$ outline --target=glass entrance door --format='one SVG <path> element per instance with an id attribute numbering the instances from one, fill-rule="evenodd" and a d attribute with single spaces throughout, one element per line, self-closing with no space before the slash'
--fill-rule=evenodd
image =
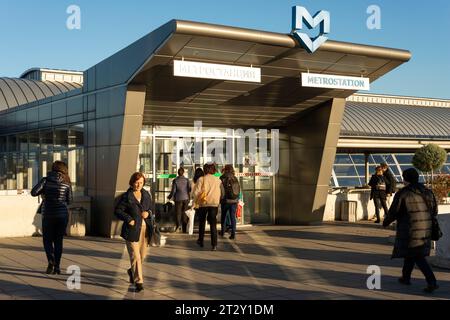
<path id="1" fill-rule="evenodd" d="M 238 153 L 235 149 L 232 154 L 227 155 L 227 147 L 236 148 L 236 137 L 212 137 L 205 134 L 201 138 L 196 140 L 193 132 L 185 131 L 178 136 L 157 132 L 152 127 L 151 131 L 142 131 L 138 170 L 144 173 L 148 180 L 148 185 L 153 187 L 156 203 L 167 203 L 167 197 L 171 191 L 172 181 L 177 175 L 178 168 L 183 167 L 187 178 L 192 180 L 196 167 L 202 167 L 206 162 L 215 161 L 218 171 L 217 177 L 221 175 L 222 168 L 229 163 L 233 164 L 241 186 L 241 194 L 244 205 L 242 212 L 242 217 L 238 220 L 242 224 L 269 224 L 273 222 L 272 214 L 273 190 L 273 178 L 270 174 L 264 173 L 263 167 L 259 166 L 258 156 L 240 165 L 234 165 L 239 162 L 236 158 Z M 201 145 L 201 151 L 196 158 L 195 149 L 196 143 Z"/>

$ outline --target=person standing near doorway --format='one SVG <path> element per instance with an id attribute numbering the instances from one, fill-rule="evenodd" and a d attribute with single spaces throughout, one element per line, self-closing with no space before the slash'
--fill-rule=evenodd
<path id="1" fill-rule="evenodd" d="M 42 178 L 40 182 L 32 189 L 31 194 L 34 197 L 42 195 L 44 200 L 41 207 L 42 219 L 43 241 L 48 263 L 46 274 L 61 274 L 60 264 L 63 251 L 63 240 L 68 222 L 68 205 L 73 202 L 73 198 L 70 178 L 68 174 L 68 169 L 66 163 L 59 161 L 55 161 L 52 166 L 52 171 L 47 174 L 47 177 Z"/>
<path id="2" fill-rule="evenodd" d="M 371 186 L 371 191 L 370 200 L 374 200 L 376 219 L 375 223 L 380 223 L 381 219 L 380 218 L 380 209 L 383 208 L 385 216 L 388 211 L 386 201 L 387 196 L 386 191 L 386 181 L 383 175 L 383 169 L 379 166 L 378 166 L 375 173 L 372 177 L 368 185 Z"/>
<path id="3" fill-rule="evenodd" d="M 419 174 L 413 167 L 402 172 L 405 185 L 403 189 L 396 193 L 391 207 L 383 223 L 384 228 L 388 226 L 393 222 L 397 220 L 396 233 L 396 238 L 392 258 L 404 258 L 404 263 L 402 273 L 402 277 L 397 280 L 402 284 L 407 285 L 411 285 L 411 275 L 415 265 L 417 265 L 426 278 L 427 287 L 423 290 L 429 294 L 439 288 L 434 274 L 425 257 L 429 256 L 431 248 L 432 219 L 436 219 L 438 212 L 438 208 L 435 196 L 431 190 L 427 189 L 424 185 L 419 183 Z"/>
<path id="4" fill-rule="evenodd" d="M 196 168 L 193 179 L 191 185 L 191 189 L 194 190 L 196 189 L 196 186 L 200 178 L 204 176 L 205 175 L 203 169 L 201 168 Z M 194 209 L 196 213 L 196 216 L 198 216 L 199 212 L 200 204 L 199 206 L 198 199 L 194 196 L 194 192 L 191 193 L 192 206 Z"/>
<path id="5" fill-rule="evenodd" d="M 171 192 L 168 197 L 169 200 L 174 199 L 175 203 L 176 227 L 175 233 L 181 226 L 182 228 L 182 232 L 185 233 L 187 232 L 187 224 L 188 218 L 185 212 L 188 210 L 189 202 L 190 201 L 191 185 L 190 180 L 183 176 L 185 172 L 184 168 L 179 168 L 178 173 L 178 177 L 173 180 Z"/>
<path id="6" fill-rule="evenodd" d="M 223 186 L 220 179 L 215 176 L 216 171 L 216 165 L 213 163 L 210 164 L 204 164 L 204 170 L 205 176 L 199 178 L 199 179 L 195 186 L 194 196 L 200 208 L 199 211 L 199 236 L 197 243 L 200 247 L 204 247 L 204 238 L 206 221 L 210 223 L 212 252 L 217 250 L 217 217 L 219 205 L 224 193 Z"/>
<path id="7" fill-rule="evenodd" d="M 232 165 L 226 165 L 224 168 L 224 172 L 220 179 L 221 179 L 224 190 L 224 196 L 222 200 L 221 221 L 221 231 L 220 233 L 222 237 L 224 236 L 226 227 L 226 221 L 227 215 L 230 219 L 231 223 L 231 235 L 228 239 L 235 240 L 236 228 L 236 214 L 237 206 L 239 201 L 240 187 L 239 182 L 235 175 L 235 171 Z"/>
<path id="8" fill-rule="evenodd" d="M 145 184 L 145 178 L 142 173 L 136 172 L 130 178 L 129 182 L 130 188 L 120 198 L 115 208 L 114 214 L 119 220 L 124 221 L 121 232 L 121 237 L 126 241 L 126 245 L 130 258 L 131 268 L 127 270 L 130 283 L 134 283 L 136 288 L 136 292 L 141 292 L 144 288 L 143 264 L 147 254 L 147 248 L 151 239 L 152 223 L 153 218 L 151 214 L 152 202 L 151 194 L 143 188 Z"/>

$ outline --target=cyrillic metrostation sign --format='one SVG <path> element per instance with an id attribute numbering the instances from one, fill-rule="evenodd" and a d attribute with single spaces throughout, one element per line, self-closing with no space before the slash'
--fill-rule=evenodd
<path id="1" fill-rule="evenodd" d="M 214 64 L 184 61 L 174 60 L 174 76 L 198 78 L 225 80 L 252 82 L 261 83 L 261 68 L 246 67 L 230 65 Z"/>

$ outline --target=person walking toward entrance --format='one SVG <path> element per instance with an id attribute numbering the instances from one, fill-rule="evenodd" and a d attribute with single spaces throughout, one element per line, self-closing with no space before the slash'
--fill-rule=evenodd
<path id="1" fill-rule="evenodd" d="M 396 233 L 396 238 L 392 258 L 404 258 L 404 262 L 401 279 L 399 277 L 399 282 L 405 285 L 411 285 L 411 274 L 416 264 L 425 276 L 428 285 L 423 291 L 431 293 L 439 287 L 434 274 L 425 257 L 430 256 L 432 227 L 432 219 L 436 219 L 438 212 L 438 206 L 434 194 L 422 184 L 419 183 L 419 174 L 414 168 L 404 170 L 403 177 L 406 186 L 396 194 L 391 207 L 383 223 L 384 228 L 388 226 L 393 222 L 397 220 Z"/>
<path id="2" fill-rule="evenodd" d="M 224 196 L 222 200 L 221 221 L 221 231 L 220 233 L 222 237 L 224 236 L 226 227 L 226 220 L 227 216 L 231 219 L 231 236 L 228 238 L 234 241 L 236 232 L 236 214 L 237 206 L 239 201 L 240 187 L 238 179 L 236 178 L 234 169 L 232 165 L 225 165 L 224 172 L 220 179 L 221 179 L 224 190 Z"/>
<path id="3" fill-rule="evenodd" d="M 169 200 L 174 199 L 175 203 L 176 227 L 176 232 L 182 226 L 182 232 L 185 233 L 187 232 L 187 222 L 188 218 L 185 212 L 188 208 L 190 199 L 191 188 L 191 184 L 189 180 L 184 175 L 184 168 L 179 168 L 178 173 L 178 177 L 173 180 L 171 192 L 168 197 Z"/>
<path id="4" fill-rule="evenodd" d="M 134 283 L 138 293 L 144 289 L 143 263 L 147 254 L 147 248 L 151 239 L 152 223 L 153 218 L 151 214 L 152 200 L 151 194 L 144 189 L 145 181 L 144 175 L 138 171 L 131 176 L 129 183 L 130 187 L 120 198 L 115 208 L 115 215 L 119 220 L 124 221 L 121 232 L 121 237 L 126 241 L 126 245 L 130 258 L 131 268 L 127 270 L 130 283 Z"/>
<path id="5" fill-rule="evenodd" d="M 224 193 L 223 186 L 220 179 L 213 175 L 217 172 L 215 164 L 204 164 L 204 170 L 205 176 L 199 178 L 199 179 L 195 186 L 194 196 L 200 208 L 199 211 L 199 236 L 197 243 L 200 247 L 204 247 L 204 238 L 206 221 L 210 223 L 212 251 L 217 251 L 217 219 L 218 207 L 222 198 Z"/>
<path id="6" fill-rule="evenodd" d="M 47 177 L 42 178 L 40 182 L 32 188 L 31 195 L 34 197 L 41 195 L 44 199 L 41 207 L 42 220 L 43 242 L 48 262 L 48 266 L 46 272 L 48 274 L 61 274 L 60 265 L 63 249 L 63 241 L 68 221 L 68 205 L 72 203 L 73 199 L 71 184 L 67 166 L 64 162 L 57 161 L 52 164 L 52 171 L 47 174 Z"/>
<path id="7" fill-rule="evenodd" d="M 383 171 L 381 166 L 376 167 L 376 173 L 372 177 L 368 185 L 371 186 L 371 191 L 370 200 L 374 200 L 376 219 L 375 223 L 380 223 L 380 209 L 383 208 L 385 216 L 388 211 L 386 201 L 387 197 L 386 190 L 386 181 L 383 175 Z"/>

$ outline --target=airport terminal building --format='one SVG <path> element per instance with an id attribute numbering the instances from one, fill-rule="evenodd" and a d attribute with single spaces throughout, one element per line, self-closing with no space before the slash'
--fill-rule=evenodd
<path id="1" fill-rule="evenodd" d="M 183 166 L 191 179 L 195 168 L 211 160 L 210 145 L 231 149 L 231 157 L 217 162 L 220 168 L 227 163 L 234 164 L 241 182 L 245 205 L 242 224 L 309 224 L 323 221 L 324 209 L 330 188 L 360 186 L 365 184 L 375 164 L 387 161 L 399 181 L 401 170 L 410 167 L 413 153 L 423 145 L 432 142 L 450 150 L 450 100 L 359 94 L 352 90 L 302 86 L 302 73 L 369 78 L 371 83 L 411 59 L 409 51 L 332 41 L 326 41 L 315 53 L 309 53 L 290 35 L 186 21 L 173 20 L 84 72 L 42 69 L 29 69 L 19 78 L 0 78 L 0 192 L 17 195 L 16 191 L 28 190 L 46 174 L 53 160 L 67 161 L 76 197 L 90 198 L 89 233 L 109 237 L 119 233 L 119 226 L 113 215 L 114 199 L 127 190 L 130 174 L 138 170 L 145 174 L 157 202 L 164 203 L 178 167 Z M 260 70 L 260 81 L 222 80 L 209 77 L 176 76 L 174 65 L 179 61 L 251 68 Z M 269 129 L 272 155 L 279 149 L 279 165 L 275 173 L 261 161 L 262 156 L 236 153 L 236 145 L 248 143 L 242 132 L 252 129 L 258 134 Z M 203 147 L 199 158 L 188 154 L 197 143 Z M 450 174 L 450 156 L 442 171 Z M 203 131 L 198 132 L 193 124 L 200 121 Z"/>

